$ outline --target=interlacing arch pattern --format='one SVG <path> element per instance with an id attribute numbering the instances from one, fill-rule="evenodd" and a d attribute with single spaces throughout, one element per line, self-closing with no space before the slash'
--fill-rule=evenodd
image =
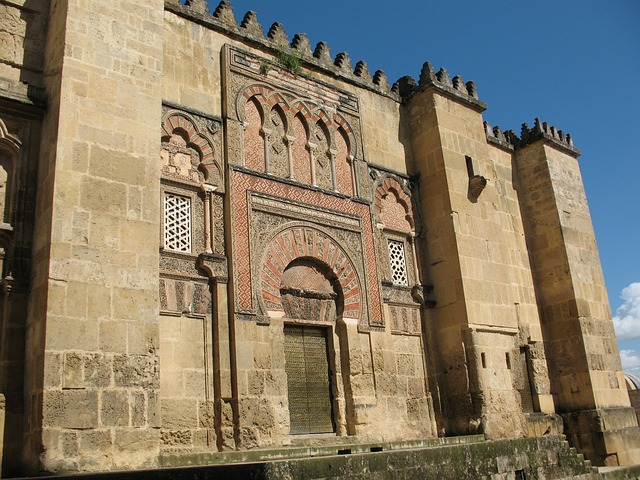
<path id="1" fill-rule="evenodd" d="M 172 135 L 179 133 L 185 136 L 189 146 L 195 149 L 200 156 L 200 164 L 206 180 L 208 183 L 215 179 L 219 182 L 221 175 L 221 171 L 214 158 L 215 153 L 214 148 L 210 140 L 200 133 L 192 120 L 185 113 L 179 112 L 172 112 L 163 120 L 162 127 L 162 141 L 168 141 Z"/>
<path id="2" fill-rule="evenodd" d="M 246 87 L 238 96 L 236 107 L 238 118 L 245 126 L 245 165 L 249 168 L 266 168 L 267 173 L 278 174 L 270 169 L 268 157 L 270 153 L 268 144 L 261 152 L 256 146 L 257 138 L 246 138 L 259 130 L 250 122 L 261 121 L 260 132 L 260 142 L 268 141 L 268 134 L 271 112 L 275 111 L 284 116 L 285 140 L 289 148 L 290 166 L 289 177 L 294 180 L 305 181 L 308 175 L 303 171 L 295 171 L 296 165 L 300 165 L 300 159 L 294 156 L 305 156 L 293 145 L 300 140 L 300 131 L 295 131 L 294 125 L 297 118 L 303 124 L 305 137 L 303 147 L 307 152 L 310 172 L 310 176 L 316 185 L 350 195 L 356 195 L 352 162 L 357 156 L 357 144 L 353 130 L 347 121 L 340 113 L 329 111 L 307 100 L 302 100 L 284 93 L 277 92 L 269 86 L 257 84 Z M 330 185 L 322 185 L 320 179 L 321 173 L 314 170 L 324 168 L 329 161 L 334 163 L 328 167 L 331 179 Z M 249 105 L 250 109 L 257 108 L 260 116 L 260 121 L 246 109 Z M 326 145 L 327 151 L 320 151 L 319 145 Z M 318 140 L 315 136 L 326 137 Z M 246 157 L 253 156 L 259 159 Z"/>
<path id="3" fill-rule="evenodd" d="M 415 229 L 415 223 L 413 215 L 413 208 L 411 196 L 397 179 L 391 176 L 384 176 L 375 189 L 373 206 L 374 212 L 387 228 L 404 233 L 409 233 Z"/>
<path id="4" fill-rule="evenodd" d="M 307 227 L 290 227 L 275 235 L 265 249 L 263 256 L 261 275 L 261 296 L 267 311 L 283 311 L 280 295 L 281 281 L 284 271 L 291 262 L 298 258 L 310 258 L 318 260 L 328 267 L 337 280 L 342 290 L 344 305 L 342 316 L 346 318 L 360 319 L 362 306 L 360 281 L 353 264 L 344 251 L 330 236 L 318 230 Z"/>

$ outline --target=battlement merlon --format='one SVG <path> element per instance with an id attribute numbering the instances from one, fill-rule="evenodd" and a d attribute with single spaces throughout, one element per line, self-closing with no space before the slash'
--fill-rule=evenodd
<path id="1" fill-rule="evenodd" d="M 327 42 L 319 42 L 313 50 L 305 33 L 296 33 L 290 43 L 282 23 L 275 22 L 269 29 L 266 35 L 258 22 L 256 12 L 248 11 L 238 25 L 231 3 L 226 0 L 222 0 L 214 11 L 210 14 L 205 0 L 185 0 L 184 4 L 179 0 L 165 0 L 165 9 L 189 20 L 225 34 L 261 49 L 268 51 L 277 57 L 279 52 L 295 55 L 303 67 L 324 72 L 345 81 L 400 101 L 401 97 L 392 90 L 384 72 L 380 69 L 371 74 L 365 61 L 358 61 L 353 68 L 349 55 L 345 52 L 338 53 L 333 60 Z"/>
<path id="2" fill-rule="evenodd" d="M 418 83 L 410 77 L 402 77 L 391 87 L 383 70 L 377 70 L 372 74 L 365 61 L 359 60 L 353 67 L 348 52 L 340 52 L 332 59 L 327 42 L 319 42 L 312 51 L 307 35 L 303 33 L 296 33 L 290 43 L 282 23 L 275 22 L 269 29 L 266 35 L 258 22 L 256 12 L 247 11 L 239 25 L 233 12 L 233 7 L 229 1 L 222 0 L 214 11 L 210 14 L 205 0 L 185 0 L 184 4 L 179 0 L 165 0 L 165 9 L 209 28 L 221 31 L 232 37 L 237 37 L 243 41 L 271 51 L 275 56 L 280 51 L 287 50 L 296 55 L 302 66 L 323 71 L 348 82 L 390 97 L 398 101 L 407 102 L 416 94 L 433 86 L 449 97 L 463 101 L 476 111 L 482 112 L 487 108 L 486 103 L 480 101 L 473 81 L 465 82 L 459 75 L 451 78 L 444 67 L 436 73 L 428 61 L 423 66 Z"/>
<path id="3" fill-rule="evenodd" d="M 442 68 L 436 72 L 430 62 L 424 62 L 418 82 L 410 76 L 404 76 L 390 86 L 383 70 L 377 70 L 372 76 L 365 61 L 359 60 L 353 68 L 348 52 L 340 52 L 332 59 L 327 42 L 318 42 L 313 52 L 307 35 L 303 33 L 296 33 L 290 43 L 282 24 L 275 22 L 265 35 L 254 11 L 247 11 L 239 25 L 236 20 L 231 3 L 226 0 L 222 0 L 211 14 L 205 0 L 185 0 L 184 5 L 178 0 L 165 0 L 165 8 L 174 13 L 206 26 L 240 38 L 245 41 L 270 50 L 277 56 L 277 52 L 289 48 L 297 57 L 304 67 L 322 70 L 349 82 L 406 103 L 410 101 L 415 95 L 429 88 L 435 88 L 450 98 L 461 101 L 480 113 L 487 109 L 487 104 L 479 99 L 474 81 L 464 82 L 461 76 L 450 77 L 446 69 Z M 503 131 L 498 127 L 491 128 L 485 121 L 485 131 L 488 141 L 500 147 L 510 150 L 516 150 L 542 139 L 551 143 L 575 158 L 581 155 L 580 150 L 574 147 L 571 135 L 536 119 L 533 128 L 523 123 L 520 136 L 511 130 Z"/>
<path id="4" fill-rule="evenodd" d="M 446 69 L 441 67 L 437 73 L 428 61 L 423 65 L 418 83 L 410 76 L 405 76 L 400 79 L 393 85 L 392 90 L 397 92 L 405 103 L 409 102 L 414 96 L 421 92 L 430 88 L 435 88 L 447 96 L 456 100 L 464 102 L 474 110 L 480 113 L 487 109 L 487 104 L 479 99 L 475 84 L 473 81 L 464 82 L 461 76 L 450 77 Z"/>
<path id="5" fill-rule="evenodd" d="M 566 153 L 575 158 L 581 156 L 581 151 L 574 146 L 572 135 L 567 134 L 553 126 L 549 126 L 547 122 L 542 122 L 537 117 L 532 128 L 526 123 L 522 124 L 520 137 L 512 130 L 504 131 L 498 126 L 492 128 L 486 120 L 484 124 L 485 133 L 488 141 L 500 147 L 510 150 L 517 150 L 525 147 L 539 140 L 544 140 L 554 145 Z"/>

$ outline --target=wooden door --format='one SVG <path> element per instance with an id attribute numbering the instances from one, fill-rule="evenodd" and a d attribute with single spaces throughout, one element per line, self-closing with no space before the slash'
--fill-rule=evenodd
<path id="1" fill-rule="evenodd" d="M 294 325 L 285 325 L 284 330 L 285 369 L 287 374 L 291 434 L 333 433 L 335 429 L 333 420 L 330 378 L 327 345 L 327 329 L 318 327 Z"/>

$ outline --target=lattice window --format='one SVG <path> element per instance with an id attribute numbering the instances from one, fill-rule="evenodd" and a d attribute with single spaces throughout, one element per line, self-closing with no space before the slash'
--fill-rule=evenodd
<path id="1" fill-rule="evenodd" d="M 401 242 L 393 240 L 388 240 L 389 256 L 393 279 L 393 283 L 399 285 L 407 285 L 408 283 L 405 257 L 404 244 Z"/>
<path id="2" fill-rule="evenodd" d="M 168 194 L 166 194 L 164 200 L 164 246 L 168 249 L 183 252 L 191 252 L 191 202 L 189 198 Z"/>

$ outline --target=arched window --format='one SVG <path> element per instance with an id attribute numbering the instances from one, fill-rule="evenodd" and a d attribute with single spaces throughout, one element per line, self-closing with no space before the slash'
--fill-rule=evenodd
<path id="1" fill-rule="evenodd" d="M 286 140 L 286 123 L 285 116 L 280 106 L 276 105 L 272 108 L 269 116 L 268 121 L 264 128 L 267 140 L 268 148 L 268 169 L 270 174 L 285 178 L 290 176 L 289 164 L 288 146 Z"/>
<path id="2" fill-rule="evenodd" d="M 351 163 L 349 157 L 349 142 L 345 132 L 341 128 L 337 130 L 336 140 L 335 138 L 337 151 L 335 160 L 336 182 L 337 190 L 342 193 L 353 196 L 353 176 Z"/>
<path id="3" fill-rule="evenodd" d="M 244 133 L 244 145 L 245 167 L 262 172 L 266 172 L 265 151 L 265 142 L 263 136 L 263 119 L 260 107 L 256 99 L 252 97 L 245 103 L 245 119 L 246 125 Z"/>
<path id="4" fill-rule="evenodd" d="M 333 168 L 331 163 L 330 140 L 329 132 L 323 122 L 317 122 L 315 126 L 315 131 L 313 137 L 313 141 L 315 145 L 314 163 L 315 165 L 315 184 L 323 189 L 334 190 L 333 177 Z"/>
<path id="5" fill-rule="evenodd" d="M 292 131 L 294 138 L 292 145 L 293 170 L 292 175 L 293 179 L 306 184 L 312 184 L 311 165 L 311 158 L 308 143 L 308 127 L 301 114 L 299 114 L 294 117 L 292 124 Z"/>
<path id="6" fill-rule="evenodd" d="M 386 188 L 384 193 L 378 201 L 379 211 L 379 217 L 383 226 L 384 235 L 388 250 L 389 266 L 389 271 L 386 276 L 395 285 L 400 285 L 405 286 L 409 285 L 410 277 L 409 268 L 407 261 L 409 257 L 411 234 L 413 228 L 410 213 L 407 211 L 408 207 L 405 202 L 401 201 L 399 196 L 398 189 L 399 186 L 394 185 Z"/>

